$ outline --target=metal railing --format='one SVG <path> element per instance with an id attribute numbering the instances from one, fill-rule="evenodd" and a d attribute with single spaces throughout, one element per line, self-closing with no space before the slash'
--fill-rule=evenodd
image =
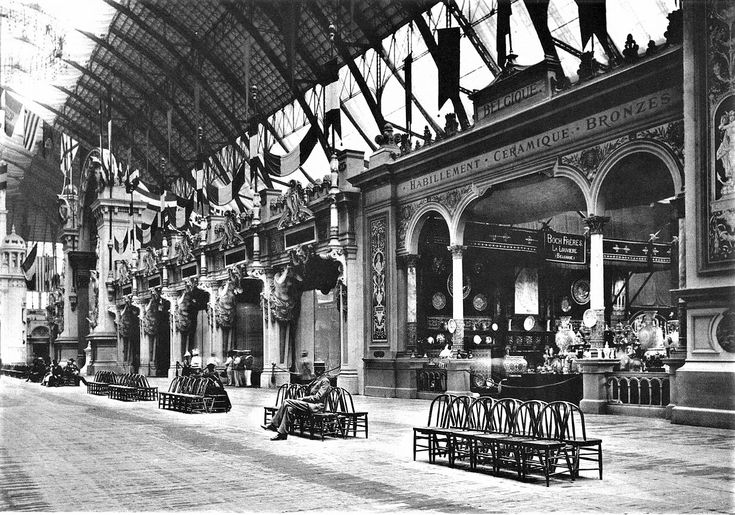
<path id="1" fill-rule="evenodd" d="M 667 406 L 670 401 L 670 381 L 668 373 L 651 372 L 647 373 L 635 372 L 613 372 L 606 375 L 607 398 L 609 403 L 618 404 L 646 406 Z"/>
<path id="2" fill-rule="evenodd" d="M 446 368 L 434 367 L 425 367 L 417 371 L 417 391 L 421 392 L 442 393 L 446 391 L 447 383 L 447 372 Z"/>

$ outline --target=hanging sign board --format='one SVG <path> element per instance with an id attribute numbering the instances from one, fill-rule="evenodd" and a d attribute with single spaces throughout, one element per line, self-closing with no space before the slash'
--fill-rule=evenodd
<path id="1" fill-rule="evenodd" d="M 587 240 L 584 236 L 575 234 L 561 233 L 551 230 L 542 231 L 544 256 L 545 260 L 550 262 L 563 263 L 586 264 L 587 260 Z"/>

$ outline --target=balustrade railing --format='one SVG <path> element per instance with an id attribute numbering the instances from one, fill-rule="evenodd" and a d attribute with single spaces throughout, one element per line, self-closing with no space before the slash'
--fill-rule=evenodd
<path id="1" fill-rule="evenodd" d="M 614 372 L 606 375 L 606 382 L 608 402 L 614 404 L 619 404 L 645 406 L 656 406 L 665 407 L 670 403 L 670 379 L 667 373 L 650 372 L 646 373 L 640 372 Z"/>
<path id="2" fill-rule="evenodd" d="M 442 393 L 446 391 L 447 383 L 447 372 L 446 368 L 440 367 L 425 367 L 417 371 L 417 391 L 421 392 Z"/>

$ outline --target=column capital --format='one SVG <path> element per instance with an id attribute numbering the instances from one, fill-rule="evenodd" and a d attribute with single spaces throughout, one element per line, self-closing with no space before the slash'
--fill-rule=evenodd
<path id="1" fill-rule="evenodd" d="M 602 234 L 604 226 L 610 219 L 610 217 L 595 215 L 591 215 L 585 218 L 584 219 L 585 226 L 589 228 L 590 234 Z"/>
<path id="2" fill-rule="evenodd" d="M 397 258 L 397 264 L 398 268 L 403 269 L 412 268 L 416 268 L 421 257 L 419 254 L 400 254 L 396 256 Z"/>
<path id="3" fill-rule="evenodd" d="M 458 259 L 462 258 L 464 250 L 466 250 L 467 247 L 463 245 L 456 244 L 454 245 L 450 245 L 446 248 L 451 252 L 453 260 L 454 259 Z"/>

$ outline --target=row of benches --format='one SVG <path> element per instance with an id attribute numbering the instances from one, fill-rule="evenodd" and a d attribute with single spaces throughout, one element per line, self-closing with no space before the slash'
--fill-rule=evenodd
<path id="1" fill-rule="evenodd" d="M 307 432 L 312 439 L 317 433 L 323 440 L 325 436 L 357 436 L 358 431 L 364 432 L 365 438 L 368 438 L 368 411 L 355 411 L 354 404 L 351 394 L 342 387 L 330 387 L 326 397 L 323 410 L 315 413 L 294 413 L 294 418 L 289 430 L 289 434 L 295 434 L 297 430 L 302 437 Z M 284 384 L 278 388 L 275 406 L 264 406 L 264 425 L 268 425 L 282 404 L 289 399 L 300 399 L 308 393 L 308 385 Z"/>
<path id="2" fill-rule="evenodd" d="M 89 381 L 87 385 L 87 393 L 95 395 L 106 395 L 111 399 L 126 401 L 141 401 L 158 400 L 158 408 L 190 413 L 201 412 L 227 412 L 232 408 L 227 393 L 209 378 L 192 376 L 184 377 L 174 377 L 167 392 L 159 392 L 157 387 L 150 386 L 146 377 L 138 374 L 129 374 L 117 375 L 110 371 L 98 371 L 95 375 L 93 381 Z"/>
<path id="3" fill-rule="evenodd" d="M 0 370 L 0 374 L 2 375 L 19 378 L 27 378 L 30 370 L 30 365 L 24 364 L 11 364 L 3 366 Z"/>
<path id="4" fill-rule="evenodd" d="M 451 467 L 466 460 L 471 471 L 488 464 L 495 475 L 503 469 L 513 469 L 521 480 L 534 472 L 543 474 L 547 487 L 551 477 L 564 473 L 564 464 L 571 481 L 579 476 L 580 470 L 597 470 L 602 480 L 602 440 L 587 437 L 583 414 L 577 405 L 565 401 L 547 402 L 536 400 L 522 402 L 516 399 L 495 399 L 488 397 L 476 398 L 443 394 L 432 400 L 427 426 L 413 428 L 413 457 L 415 461 L 418 452 L 427 452 L 431 464 L 439 457 L 446 458 Z M 584 461 L 596 462 L 594 469 L 582 469 L 579 464 Z"/>

